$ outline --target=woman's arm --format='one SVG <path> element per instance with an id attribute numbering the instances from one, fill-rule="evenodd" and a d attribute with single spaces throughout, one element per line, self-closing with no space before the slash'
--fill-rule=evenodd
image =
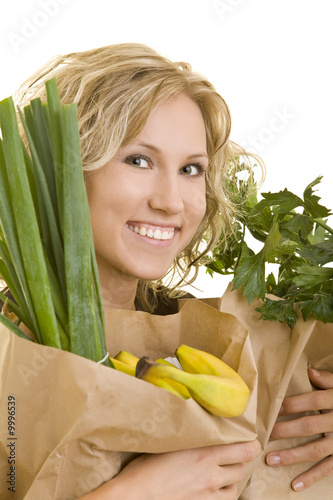
<path id="1" fill-rule="evenodd" d="M 309 411 L 318 411 L 322 412 L 316 415 L 300 417 L 290 421 L 276 423 L 271 434 L 271 440 L 301 436 L 309 436 L 322 433 L 322 437 L 308 444 L 286 450 L 280 450 L 269 453 L 266 458 L 268 465 L 276 466 L 281 465 L 289 465 L 302 462 L 315 461 L 321 461 L 310 469 L 293 480 L 292 487 L 295 491 L 301 491 L 323 478 L 333 473 L 333 373 L 309 369 L 309 375 L 311 382 L 321 390 L 315 391 L 297 396 L 286 398 L 283 403 L 281 415 L 289 415 Z"/>
<path id="2" fill-rule="evenodd" d="M 116 500 L 120 498 L 128 500 L 179 500 L 194 500 L 214 498 L 224 500 L 236 500 L 237 496 L 236 483 L 244 477 L 245 472 L 244 463 L 251 461 L 259 455 L 261 450 L 260 443 L 256 440 L 252 442 L 240 443 L 228 445 L 219 445 L 159 454 L 144 454 L 132 461 L 113 479 L 105 483 L 95 491 L 78 500 Z"/>

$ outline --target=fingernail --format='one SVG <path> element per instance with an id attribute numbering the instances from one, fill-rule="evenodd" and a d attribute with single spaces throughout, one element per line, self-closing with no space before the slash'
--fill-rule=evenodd
<path id="1" fill-rule="evenodd" d="M 294 483 L 292 486 L 295 491 L 299 491 L 303 489 L 304 487 L 304 483 L 301 481 L 297 481 L 299 482 Z"/>
<path id="2" fill-rule="evenodd" d="M 321 375 L 321 373 L 317 370 L 313 368 L 310 368 L 311 373 L 312 371 L 313 376 L 318 377 L 322 376 Z"/>
<path id="3" fill-rule="evenodd" d="M 284 412 L 284 408 L 283 405 L 282 405 L 279 411 L 279 415 L 280 415 Z"/>
<path id="4" fill-rule="evenodd" d="M 278 455 L 271 455 L 267 456 L 267 461 L 268 465 L 277 465 L 281 463 L 281 457 Z"/>

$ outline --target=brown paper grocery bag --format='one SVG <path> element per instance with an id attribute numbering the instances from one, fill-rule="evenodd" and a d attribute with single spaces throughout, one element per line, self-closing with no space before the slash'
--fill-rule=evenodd
<path id="1" fill-rule="evenodd" d="M 286 325 L 260 320 L 260 314 L 254 309 L 261 304 L 256 301 L 249 306 L 245 297 L 238 291 L 231 292 L 231 285 L 222 298 L 208 301 L 222 311 L 232 314 L 240 320 L 248 330 L 258 370 L 258 405 L 257 424 L 258 438 L 264 449 L 264 453 L 253 463 L 247 466 L 247 477 L 239 486 L 239 499 L 244 500 L 316 500 L 333 500 L 333 475 L 318 482 L 305 491 L 296 493 L 290 487 L 291 481 L 304 471 L 309 469 L 314 464 L 306 463 L 285 467 L 269 467 L 265 462 L 265 456 L 269 451 L 289 448 L 299 446 L 319 437 L 285 439 L 285 440 L 268 441 L 273 426 L 278 417 L 279 410 L 284 397 L 306 393 L 314 389 L 310 383 L 307 372 L 308 366 L 333 371 L 333 323 L 325 324 L 311 318 L 304 322 L 300 317 L 292 331 Z"/>
<path id="2" fill-rule="evenodd" d="M 143 312 L 105 310 L 108 349 L 112 357 L 122 348 L 138 356 L 148 355 L 154 358 L 173 356 L 176 349 L 182 342 L 206 350 L 224 359 L 238 371 L 250 387 L 251 395 L 247 409 L 242 416 L 228 419 L 211 415 L 192 400 L 183 400 L 162 389 L 143 381 L 72 354 L 36 344 L 19 338 L 4 328 L 0 328 L 0 457 L 0 499 L 50 500 L 71 500 L 91 491 L 118 473 L 125 464 L 139 453 L 149 452 L 156 453 L 184 448 L 255 439 L 256 433 L 257 391 L 257 372 L 251 344 L 246 327 L 232 315 L 221 312 L 195 299 L 187 302 L 177 314 L 166 316 L 154 316 Z M 8 426 L 8 407 L 15 418 L 14 425 Z M 15 492 L 10 490 L 12 483 Z"/>
<path id="3" fill-rule="evenodd" d="M 118 472 L 129 460 L 141 452 L 158 452 L 217 443 L 253 439 L 257 433 L 265 452 L 256 462 L 248 466 L 246 478 L 239 486 L 239 498 L 243 500 L 312 499 L 317 497 L 326 500 L 332 500 L 332 478 L 326 478 L 302 493 L 291 492 L 290 481 L 310 465 L 306 464 L 285 468 L 270 468 L 263 462 L 266 451 L 295 445 L 308 440 L 297 438 L 280 443 L 267 441 L 284 396 L 312 390 L 306 372 L 308 365 L 332 370 L 333 324 L 325 325 L 314 320 L 299 320 L 292 332 L 284 324 L 260 321 L 255 302 L 250 307 L 240 293 L 229 289 L 221 299 L 180 301 L 180 313 L 171 316 L 161 317 L 127 311 L 106 310 L 107 342 L 111 356 L 123 348 L 139 356 L 147 354 L 153 357 L 172 356 L 178 344 L 187 343 L 218 355 L 240 372 L 251 388 L 251 399 L 244 415 L 235 419 L 222 419 L 211 415 L 190 400 L 184 401 L 144 382 L 70 354 L 19 339 L 5 329 L 0 330 L 1 383 L 0 388 L 0 444 L 1 499 L 73 499 L 95 488 Z M 15 443 L 12 450 L 8 446 L 7 410 L 9 395 L 16 398 Z M 15 496 L 7 490 L 8 452 L 16 453 Z"/>

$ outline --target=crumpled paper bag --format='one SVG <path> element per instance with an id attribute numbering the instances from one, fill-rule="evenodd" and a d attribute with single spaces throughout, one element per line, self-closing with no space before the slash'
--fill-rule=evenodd
<path id="1" fill-rule="evenodd" d="M 0 392 L 0 499 L 11 498 L 29 500 L 66 500 L 78 498 L 114 476 L 138 453 L 157 452 L 254 439 L 257 435 L 265 451 L 257 460 L 247 466 L 246 477 L 239 485 L 240 500 L 314 499 L 332 500 L 333 482 L 331 476 L 301 493 L 291 492 L 290 481 L 310 465 L 304 464 L 290 467 L 269 468 L 263 460 L 268 450 L 291 446 L 309 440 L 305 438 L 272 442 L 268 440 L 284 396 L 312 390 L 307 374 L 307 365 L 333 370 L 333 324 L 325 325 L 314 320 L 298 321 L 293 331 L 279 323 L 260 321 L 256 302 L 250 306 L 238 291 L 231 292 L 230 287 L 221 299 L 179 301 L 181 311 L 171 316 L 152 316 L 143 312 L 105 310 L 107 343 L 110 355 L 114 356 L 121 349 L 130 351 L 137 356 L 148 355 L 154 358 L 173 356 L 178 345 L 185 343 L 217 355 L 239 372 L 251 389 L 250 402 L 243 416 L 228 419 L 212 416 L 192 400 L 185 401 L 147 383 L 66 352 L 34 344 L 18 338 L 3 327 L 0 332 L 0 361 L 1 365 Z M 7 475 L 9 471 L 8 424 L 8 396 L 15 397 L 15 480 L 15 494 L 8 491 Z"/>
<path id="2" fill-rule="evenodd" d="M 255 309 L 261 305 L 260 301 L 255 301 L 249 306 L 245 297 L 238 291 L 231 292 L 231 284 L 222 298 L 208 301 L 220 310 L 232 314 L 242 322 L 248 331 L 258 371 L 258 403 L 257 424 L 258 438 L 264 449 L 262 455 L 247 467 L 247 477 L 239 486 L 239 499 L 244 500 L 333 500 L 333 474 L 315 484 L 302 492 L 295 492 L 290 488 L 291 481 L 314 465 L 314 463 L 304 463 L 286 467 L 269 467 L 265 462 L 265 456 L 270 451 L 296 447 L 321 437 L 317 436 L 269 441 L 271 430 L 276 420 L 292 418 L 308 415 L 304 413 L 299 415 L 279 417 L 278 415 L 283 398 L 316 390 L 309 381 L 307 370 L 309 366 L 319 369 L 333 371 L 333 323 L 325 324 L 314 319 L 303 321 L 300 317 L 292 331 L 285 325 L 275 322 L 259 320 L 260 314 Z"/>
<path id="3" fill-rule="evenodd" d="M 237 370 L 251 389 L 251 398 L 243 416 L 228 419 L 211 415 L 192 400 L 183 400 L 164 390 L 138 379 L 67 352 L 40 345 L 21 339 L 2 327 L 0 331 L 0 364 L 1 368 L 0 389 L 0 457 L 1 499 L 48 500 L 71 500 L 91 491 L 118 473 L 125 464 L 139 453 L 157 453 L 186 448 L 255 439 L 256 435 L 257 371 L 247 330 L 239 320 L 227 313 L 222 313 L 199 301 L 187 302 L 178 314 L 167 316 L 153 316 L 144 312 L 105 310 L 108 351 L 112 357 L 121 349 L 128 350 L 138 356 L 148 355 L 154 358 L 173 356 L 178 345 L 186 343 L 208 351 L 222 358 Z M 15 415 L 15 434 L 8 435 L 8 402 Z M 8 490 L 12 476 L 15 493 Z M 13 444 L 11 457 L 8 442 Z M 13 465 L 8 463 L 9 458 L 14 459 Z"/>

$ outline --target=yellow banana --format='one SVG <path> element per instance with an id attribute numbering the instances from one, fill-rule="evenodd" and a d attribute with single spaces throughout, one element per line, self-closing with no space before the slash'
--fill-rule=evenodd
<path id="1" fill-rule="evenodd" d="M 172 379 L 185 385 L 189 391 L 193 399 L 197 401 L 200 405 L 211 413 L 218 416 L 225 417 L 232 417 L 237 416 L 243 413 L 247 405 L 249 397 L 249 389 L 243 380 L 239 376 L 239 379 L 227 378 L 213 375 L 199 374 L 193 374 L 180 370 L 175 367 L 165 365 L 154 362 L 147 357 L 144 357 L 139 360 L 136 370 L 136 376 L 148 381 L 159 379 Z"/>
<path id="2" fill-rule="evenodd" d="M 170 380 L 156 376 L 152 373 L 147 373 L 142 377 L 138 375 L 138 369 L 140 369 L 140 363 L 142 364 L 141 360 L 148 360 L 148 357 L 144 357 L 139 360 L 136 369 L 136 376 L 145 380 L 158 387 L 165 389 L 183 399 L 187 399 L 187 396 L 185 396 L 180 392 L 177 389 L 174 385 L 172 380 Z M 154 363 L 159 366 L 165 366 L 158 363 Z M 182 384 L 177 384 L 180 385 Z"/>
<path id="3" fill-rule="evenodd" d="M 176 384 L 174 381 L 166 379 L 151 377 L 153 378 L 150 378 L 149 382 L 158 387 L 165 389 L 179 397 L 183 399 L 188 399 L 188 397 L 183 395 L 183 393 L 176 388 L 182 384 Z"/>
<path id="4" fill-rule="evenodd" d="M 134 368 L 123 362 L 118 360 L 118 359 L 109 357 L 113 365 L 116 370 L 121 371 L 130 375 L 135 376 L 135 368 Z"/>
<path id="5" fill-rule="evenodd" d="M 172 380 L 168 380 L 167 382 L 172 386 L 181 394 L 187 399 L 191 397 L 191 396 L 188 390 L 184 385 L 179 383 L 179 382 Z M 160 363 L 165 364 L 165 365 L 174 367 L 174 365 L 168 361 L 162 358 L 158 358 L 155 362 Z"/>
<path id="6" fill-rule="evenodd" d="M 124 363 L 135 369 L 136 365 L 139 360 L 140 359 L 129 352 L 121 350 L 115 357 L 115 359 Z"/>
<path id="7" fill-rule="evenodd" d="M 204 351 L 185 345 L 180 345 L 176 351 L 176 355 L 182 367 L 186 372 L 194 374 L 198 373 L 238 379 L 240 377 L 235 370 L 234 370 L 220 359 L 213 355 Z"/>
<path id="8" fill-rule="evenodd" d="M 155 360 L 155 362 L 164 364 L 170 366 L 176 366 L 174 365 L 170 362 L 163 358 L 159 358 Z"/>

